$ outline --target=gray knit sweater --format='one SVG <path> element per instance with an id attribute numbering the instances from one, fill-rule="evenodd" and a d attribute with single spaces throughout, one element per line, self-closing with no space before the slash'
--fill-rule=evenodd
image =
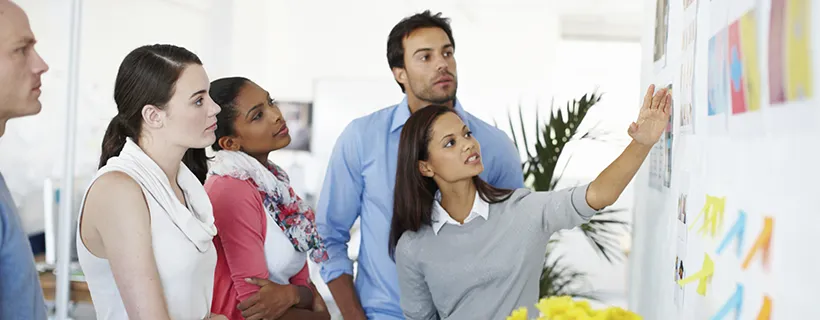
<path id="1" fill-rule="evenodd" d="M 536 315 L 538 310 L 534 306 L 538 298 L 540 277 L 547 242 L 553 233 L 562 229 L 570 229 L 585 222 L 597 212 L 588 205 L 585 197 L 588 184 L 579 187 L 550 192 L 534 192 L 527 189 L 518 189 L 504 202 L 490 205 L 488 219 L 477 218 L 463 225 L 445 224 L 436 235 L 430 226 L 424 226 L 417 232 L 406 231 L 398 242 L 395 255 L 401 296 L 401 307 L 407 320 L 426 319 L 470 319 L 504 319 L 514 310 L 522 306 L 529 307 L 529 315 Z"/>

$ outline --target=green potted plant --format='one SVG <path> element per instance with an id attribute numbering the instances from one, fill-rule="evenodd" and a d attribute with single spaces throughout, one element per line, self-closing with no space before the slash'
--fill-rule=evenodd
<path id="1" fill-rule="evenodd" d="M 566 166 L 557 171 L 557 167 L 565 146 L 569 143 L 583 139 L 599 139 L 602 134 L 591 129 L 579 132 L 578 128 L 589 110 L 601 100 L 601 94 L 592 93 L 567 103 L 565 108 L 552 108 L 547 122 L 543 124 L 536 108 L 535 127 L 537 131 L 536 140 L 532 145 L 528 142 L 523 115 L 519 107 L 519 130 L 514 128 L 512 116 L 508 118 L 514 143 L 518 149 L 526 151 L 522 167 L 525 183 L 535 191 L 549 191 L 555 188 L 563 175 Z M 580 229 L 596 252 L 610 263 L 623 258 L 618 239 L 620 229 L 624 230 L 629 226 L 626 222 L 616 218 L 614 214 L 622 209 L 606 209 L 595 216 L 587 223 L 582 225 Z M 550 260 L 550 254 L 555 243 L 560 240 L 560 235 L 549 242 L 545 256 L 545 264 L 540 281 L 540 297 L 570 296 L 594 299 L 596 298 L 578 290 L 578 281 L 585 279 L 586 273 L 561 264 L 561 255 Z M 520 144 L 515 131 L 519 131 L 523 140 Z"/>

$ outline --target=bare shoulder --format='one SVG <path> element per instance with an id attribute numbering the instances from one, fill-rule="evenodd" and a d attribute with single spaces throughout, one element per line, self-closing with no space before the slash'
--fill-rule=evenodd
<path id="1" fill-rule="evenodd" d="M 93 183 L 88 192 L 84 213 L 92 216 L 96 216 L 100 214 L 107 216 L 119 216 L 117 217 L 129 216 L 137 211 L 147 212 L 147 206 L 142 189 L 138 183 L 130 176 L 124 172 L 116 171 L 112 171 L 102 175 Z"/>

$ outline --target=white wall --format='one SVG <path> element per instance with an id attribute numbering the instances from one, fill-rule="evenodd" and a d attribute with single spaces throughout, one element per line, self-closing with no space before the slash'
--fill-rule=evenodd
<path id="1" fill-rule="evenodd" d="M 634 262 L 630 271 L 630 287 L 639 289 L 629 295 L 630 307 L 648 319 L 756 319 L 762 307 L 764 294 L 772 299 L 771 319 L 819 319 L 820 313 L 814 306 L 820 281 L 814 274 L 820 262 L 811 245 L 819 219 L 814 208 L 818 190 L 814 183 L 820 176 L 816 160 L 820 154 L 815 146 L 820 135 L 817 124 L 820 117 L 817 95 L 820 85 L 816 80 L 820 67 L 817 63 L 820 34 L 816 32 L 820 8 L 817 1 L 808 1 L 807 22 L 808 66 L 786 66 L 785 73 L 799 69 L 808 71 L 814 80 L 809 86 L 813 95 L 806 99 L 770 104 L 769 73 L 776 63 L 770 61 L 770 18 L 772 1 L 736 0 L 697 1 L 693 111 L 692 120 L 694 131 L 683 131 L 673 112 L 672 174 L 669 188 L 650 188 L 650 165 L 645 165 L 634 182 L 637 196 L 635 204 Z M 739 72 L 743 83 L 756 85 L 753 89 L 744 86 L 749 98 L 759 98 L 759 109 L 732 114 L 730 89 L 723 95 L 709 91 L 713 85 L 710 72 L 715 71 L 708 48 L 710 38 L 753 8 L 756 27 L 751 37 L 744 37 L 739 55 L 750 57 L 746 41 L 751 38 L 756 51 L 758 78 L 750 77 L 747 59 Z M 686 23 L 682 1 L 669 1 L 670 8 L 666 68 L 658 68 L 653 63 L 655 0 L 644 0 L 647 7 L 642 45 L 642 85 L 672 83 L 678 87 L 681 63 L 685 60 L 680 44 Z M 678 255 L 683 261 L 684 277 L 692 276 L 701 270 L 706 254 L 713 261 L 714 271 L 706 283 L 704 295 L 696 293 L 697 283 L 686 284 L 682 290 L 672 277 L 672 262 Z M 718 217 L 714 235 L 697 231 L 706 224 L 698 215 L 705 209 L 706 195 L 725 197 L 725 208 Z M 765 217 L 774 219 L 767 256 L 756 255 L 747 268 L 742 266 L 762 231 Z M 735 224 L 741 211 L 746 213 L 744 232 L 719 254 L 717 249 Z M 678 194 L 687 194 L 686 229 L 676 218 Z M 743 286 L 741 301 L 724 316 L 717 316 L 734 294 L 738 284 Z M 706 108 L 710 102 L 726 106 L 726 113 L 709 116 Z M 797 34 L 800 30 L 792 20 L 787 27 Z M 683 300 L 677 304 L 673 295 L 682 291 Z M 785 59 L 795 59 L 801 55 L 798 49 Z M 728 78 L 724 86 L 730 87 Z"/>

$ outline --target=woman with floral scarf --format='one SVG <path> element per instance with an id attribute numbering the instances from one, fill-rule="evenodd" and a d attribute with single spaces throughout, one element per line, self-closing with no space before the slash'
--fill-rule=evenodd
<path id="1" fill-rule="evenodd" d="M 215 80 L 211 83 L 210 96 L 223 109 L 217 118 L 216 142 L 212 146 L 215 153 L 204 185 L 213 205 L 215 223 L 218 233 L 214 240 L 218 256 L 215 274 L 213 310 L 232 319 L 330 319 L 323 300 L 309 280 L 307 264 L 307 257 L 318 263 L 325 260 L 327 256 L 314 224 L 314 211 L 292 190 L 287 174 L 268 159 L 269 153 L 287 146 L 291 141 L 287 126 L 275 102 L 267 91 L 245 78 L 234 77 Z M 206 177 L 204 169 L 195 174 L 203 181 Z M 205 159 L 187 159 L 204 163 Z M 197 168 L 208 168 L 202 164 Z"/>

